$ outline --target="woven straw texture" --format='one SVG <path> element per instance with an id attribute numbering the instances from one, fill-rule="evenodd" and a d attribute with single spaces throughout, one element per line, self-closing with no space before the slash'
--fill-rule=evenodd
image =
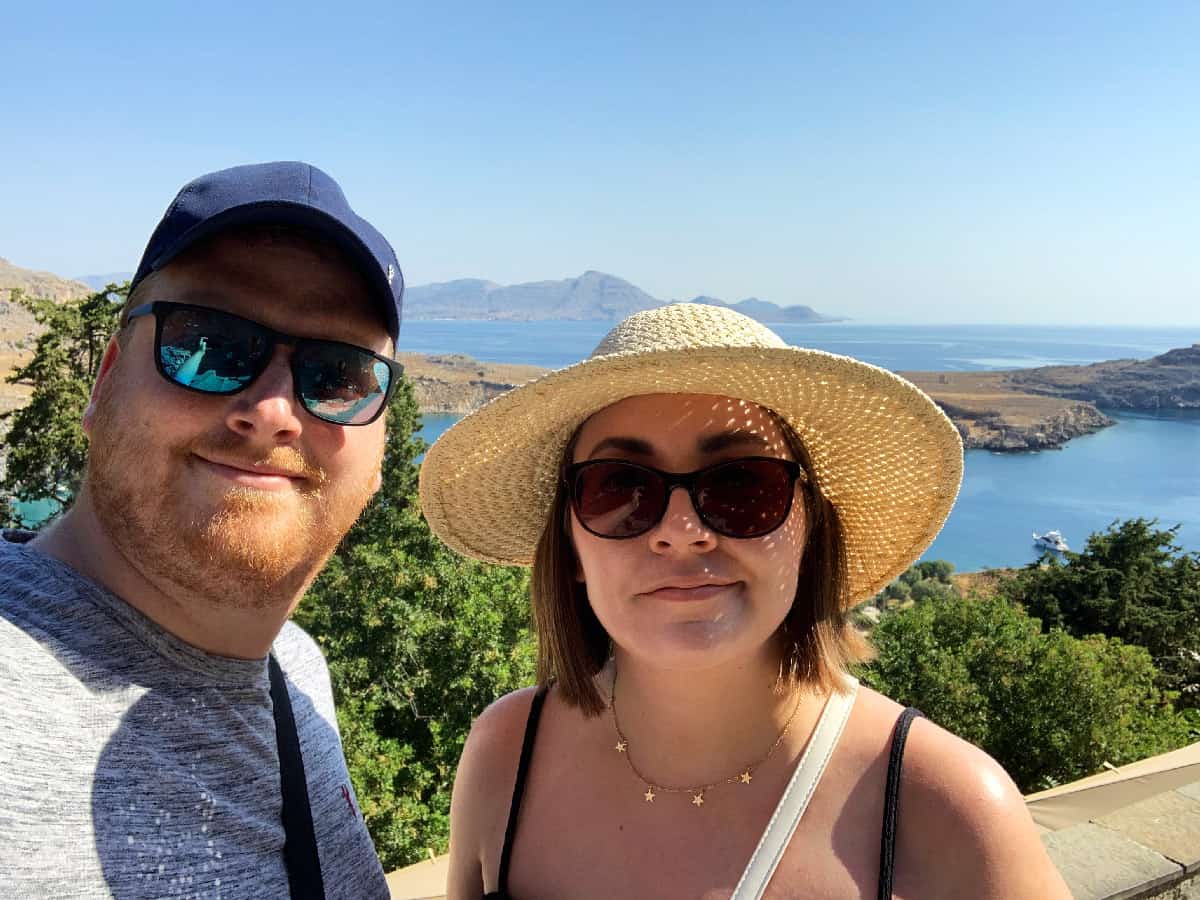
<path id="1" fill-rule="evenodd" d="M 962 473 L 962 445 L 957 429 L 925 393 L 895 374 L 848 357 L 788 346 L 764 325 L 731 310 L 699 304 L 675 304 L 632 315 L 609 333 L 589 359 L 534 380 L 499 397 L 454 425 L 429 449 L 420 470 L 420 499 L 431 528 L 450 548 L 479 560 L 529 566 L 554 495 L 561 455 L 574 432 L 590 415 L 628 396 L 661 393 L 711 394 L 751 401 L 776 412 L 797 431 L 810 454 L 816 480 L 840 514 L 845 532 L 851 604 L 871 597 L 918 558 L 936 536 L 956 499 Z"/>

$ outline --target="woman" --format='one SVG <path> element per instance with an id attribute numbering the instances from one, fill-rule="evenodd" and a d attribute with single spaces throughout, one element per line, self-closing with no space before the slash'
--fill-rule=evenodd
<path id="1" fill-rule="evenodd" d="M 460 553 L 499 563 L 531 565 L 540 686 L 505 696 L 474 724 L 458 770 L 451 809 L 451 900 L 564 898 L 885 897 L 1057 898 L 1070 896 L 1045 854 L 1017 789 L 986 754 L 853 681 L 847 669 L 869 653 L 844 613 L 904 571 L 932 541 L 953 504 L 961 477 L 962 451 L 957 431 L 926 395 L 890 373 L 845 357 L 788 347 L 767 328 L 728 309 L 683 303 L 637 314 L 618 325 L 589 359 L 510 392 L 455 425 L 430 450 L 421 469 L 421 501 L 433 531 Z"/>

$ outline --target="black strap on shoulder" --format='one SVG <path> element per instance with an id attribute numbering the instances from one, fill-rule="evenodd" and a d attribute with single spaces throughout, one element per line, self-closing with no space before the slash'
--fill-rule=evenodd
<path id="1" fill-rule="evenodd" d="M 503 896 L 507 896 L 507 881 L 513 844 L 517 828 L 519 814 L 543 704 L 548 690 L 548 685 L 542 685 L 537 690 L 530 707 L 506 830 L 499 867 L 497 891 Z"/>
<path id="2" fill-rule="evenodd" d="M 924 715 L 917 708 L 909 707 L 902 711 L 895 726 L 892 739 L 886 787 L 879 870 L 879 900 L 891 900 L 893 892 L 893 882 L 895 845 L 903 754 L 910 726 L 914 718 Z"/>
<path id="3" fill-rule="evenodd" d="M 324 900 L 325 894 L 302 756 L 292 708 L 283 672 L 273 654 L 269 658 L 270 692 L 272 700 L 280 765 L 282 794 L 282 818 L 285 831 L 284 854 L 292 900 Z"/>

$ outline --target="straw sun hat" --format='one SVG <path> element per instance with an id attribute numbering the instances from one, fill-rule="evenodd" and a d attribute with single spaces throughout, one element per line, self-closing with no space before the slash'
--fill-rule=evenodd
<path id="1" fill-rule="evenodd" d="M 547 374 L 498 397 L 445 432 L 428 451 L 420 469 L 420 500 L 431 529 L 449 546 L 462 554 L 493 563 L 530 566 L 554 496 L 563 450 L 579 426 L 594 413 L 626 397 L 645 394 L 684 393 L 719 395 L 753 402 L 774 411 L 794 428 L 810 454 L 815 480 L 839 512 L 844 531 L 851 603 L 867 599 L 906 569 L 931 544 L 954 504 L 962 475 L 962 446 L 958 430 L 926 394 L 896 374 L 848 357 L 788 346 L 764 325 L 727 308 L 684 302 L 634 314 L 613 328 L 587 360 Z"/>

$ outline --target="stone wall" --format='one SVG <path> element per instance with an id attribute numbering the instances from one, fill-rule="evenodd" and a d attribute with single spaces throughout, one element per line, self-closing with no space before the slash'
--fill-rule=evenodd
<path id="1" fill-rule="evenodd" d="M 1042 840 L 1055 864 L 1066 880 L 1075 900 L 1132 900 L 1136 898 L 1168 898 L 1172 900 L 1200 900 L 1200 781 L 1186 787 L 1162 793 L 1089 822 L 1057 831 L 1044 831 Z"/>

